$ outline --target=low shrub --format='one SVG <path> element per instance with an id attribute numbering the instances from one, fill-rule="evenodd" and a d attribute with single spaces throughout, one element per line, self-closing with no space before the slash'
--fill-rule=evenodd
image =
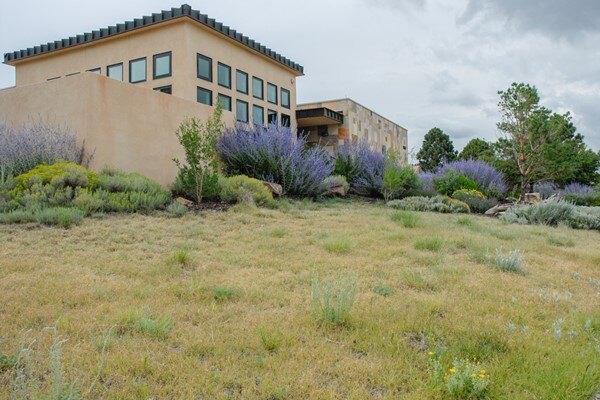
<path id="1" fill-rule="evenodd" d="M 416 192 L 422 189 L 423 185 L 420 180 L 418 175 L 411 166 L 401 166 L 393 155 L 389 155 L 387 159 L 386 159 L 381 191 L 385 200 L 388 201 L 394 199 L 402 198 L 407 196 L 416 194 Z"/>
<path id="2" fill-rule="evenodd" d="M 468 198 L 461 201 L 465 202 L 468 205 L 471 212 L 480 214 L 484 213 L 493 207 L 499 204 L 498 199 L 492 198 L 483 199 L 477 198 Z"/>
<path id="3" fill-rule="evenodd" d="M 452 193 L 452 198 L 459 200 L 464 201 L 468 199 L 485 199 L 486 197 L 483 193 L 477 190 L 467 189 L 461 189 L 456 191 Z"/>
<path id="4" fill-rule="evenodd" d="M 579 206 L 600 207 L 600 192 L 594 192 L 589 194 L 565 194 L 563 197 L 565 200 Z"/>
<path id="5" fill-rule="evenodd" d="M 242 175 L 230 177 L 221 177 L 219 184 L 220 188 L 219 196 L 222 201 L 228 203 L 241 203 L 250 202 L 257 205 L 266 206 L 272 205 L 273 201 L 274 201 L 271 193 L 268 188 L 265 187 L 262 181 Z"/>
<path id="6" fill-rule="evenodd" d="M 83 218 L 85 214 L 82 211 L 75 208 L 57 207 L 51 207 L 53 208 L 31 209 L 19 209 L 6 213 L 0 214 L 0 224 L 34 223 L 51 226 L 59 226 L 65 228 L 67 228 L 80 222 Z"/>
<path id="7" fill-rule="evenodd" d="M 478 188 L 488 197 L 503 197 L 507 191 L 507 186 L 504 180 L 503 173 L 484 161 L 471 159 L 467 160 L 462 160 L 451 162 L 446 164 L 436 171 L 435 176 L 441 176 L 448 170 L 453 170 L 477 183 Z"/>
<path id="8" fill-rule="evenodd" d="M 332 174 L 333 170 L 329 155 L 320 147 L 308 147 L 305 138 L 299 138 L 290 128 L 271 125 L 267 127 L 244 125 L 237 125 L 235 129 L 230 129 L 218 139 L 217 149 L 225 170 L 230 175 L 244 175 L 264 181 L 268 181 L 280 184 L 285 195 L 290 195 L 316 197 L 322 195 L 327 188 L 323 183 L 326 178 Z"/>
<path id="9" fill-rule="evenodd" d="M 420 196 L 412 196 L 414 197 L 409 197 L 399 200 L 392 200 L 386 204 L 390 207 L 396 209 L 411 211 L 425 211 L 445 213 L 469 213 L 470 211 L 469 206 L 464 202 L 445 196 L 424 197 Z"/>
<path id="10" fill-rule="evenodd" d="M 447 395 L 445 398 L 460 400 L 482 400 L 488 398 L 489 386 L 490 380 L 485 370 L 479 365 L 468 360 L 455 359 L 448 373 L 444 372 L 447 370 L 443 367 L 439 358 L 434 356 L 432 363 L 432 370 L 436 383 L 441 386 Z"/>
<path id="11" fill-rule="evenodd" d="M 587 196 L 592 195 L 596 192 L 595 191 L 594 187 L 578 183 L 570 183 L 565 186 L 561 191 L 561 194 L 564 195 Z"/>
<path id="12" fill-rule="evenodd" d="M 558 187 L 553 183 L 555 182 L 538 182 L 533 185 L 533 192 L 535 193 L 539 193 L 542 199 L 544 200 L 549 198 L 557 194 L 558 194 Z"/>
<path id="13" fill-rule="evenodd" d="M 324 182 L 325 187 L 329 190 L 331 188 L 341 186 L 344 188 L 344 192 L 347 193 L 349 192 L 350 186 L 345 176 L 341 175 L 334 175 L 327 177 Z"/>
<path id="14" fill-rule="evenodd" d="M 487 264 L 496 269 L 507 272 L 513 272 L 521 274 L 523 273 L 522 267 L 523 253 L 518 250 L 514 250 L 507 253 L 503 253 L 501 249 L 496 249 L 496 253 L 495 256 L 487 255 L 485 257 Z"/>
<path id="15" fill-rule="evenodd" d="M 334 155 L 334 174 L 344 176 L 350 185 L 351 191 L 357 194 L 367 196 L 379 197 L 381 192 L 384 172 L 384 157 L 381 153 L 371 150 L 367 142 L 363 141 L 345 141 L 342 146 L 337 146 Z"/>
<path id="16" fill-rule="evenodd" d="M 461 190 L 479 190 L 479 186 L 477 182 L 459 173 L 453 169 L 447 169 L 443 174 L 432 179 L 435 191 L 443 195 L 450 196 L 455 192 Z"/>
<path id="17" fill-rule="evenodd" d="M 336 283 L 330 282 L 321 282 L 316 274 L 313 278 L 312 285 L 312 301 L 313 315 L 316 320 L 321 323 L 325 323 L 343 325 L 349 323 L 350 312 L 354 303 L 356 291 L 356 282 L 351 273 L 344 277 L 340 275 Z"/>
<path id="18" fill-rule="evenodd" d="M 177 201 L 174 201 L 168 205 L 166 211 L 176 217 L 181 217 L 189 212 L 188 207 L 181 203 Z"/>

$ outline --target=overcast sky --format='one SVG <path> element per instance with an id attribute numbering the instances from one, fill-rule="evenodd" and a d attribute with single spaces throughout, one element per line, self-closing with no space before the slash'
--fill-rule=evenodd
<path id="1" fill-rule="evenodd" d="M 594 150 L 600 149 L 600 0 L 268 0 L 188 0 L 191 6 L 232 27 L 304 66 L 306 75 L 298 79 L 298 103 L 349 96 L 408 129 L 410 149 L 418 149 L 426 132 L 435 125 L 450 134 L 459 150 L 472 137 L 496 140 L 498 90 L 505 89 L 514 81 L 531 83 L 538 87 L 544 105 L 558 112 L 570 111 L 579 130 Z M 180 2 L 155 0 L 104 0 L 100 1 L 34 0 L 23 1 L 3 0 L 0 6 L 0 51 L 4 53 L 75 35 L 180 5 Z M 0 65 L 0 88 L 15 84 L 13 67 Z"/>

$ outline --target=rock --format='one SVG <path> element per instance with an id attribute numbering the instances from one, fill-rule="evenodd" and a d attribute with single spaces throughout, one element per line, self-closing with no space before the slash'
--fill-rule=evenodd
<path id="1" fill-rule="evenodd" d="M 175 199 L 175 201 L 188 207 L 192 207 L 194 204 L 195 203 L 191 201 L 182 197 L 179 197 Z"/>
<path id="2" fill-rule="evenodd" d="M 493 207 L 485 212 L 484 215 L 489 216 L 495 217 L 503 213 L 513 206 L 513 204 L 511 203 L 506 203 L 504 204 L 499 204 Z"/>
<path id="3" fill-rule="evenodd" d="M 347 193 L 345 187 L 342 185 L 339 185 L 329 188 L 325 195 L 333 197 L 336 196 L 342 197 L 346 196 Z"/>
<path id="4" fill-rule="evenodd" d="M 280 197 L 282 194 L 283 190 L 282 186 L 276 183 L 263 181 L 263 185 L 268 189 L 269 189 L 273 196 L 274 197 Z"/>
<path id="5" fill-rule="evenodd" d="M 526 193 L 525 195 L 524 202 L 527 204 L 532 204 L 539 203 L 541 200 L 541 194 L 539 193 Z"/>

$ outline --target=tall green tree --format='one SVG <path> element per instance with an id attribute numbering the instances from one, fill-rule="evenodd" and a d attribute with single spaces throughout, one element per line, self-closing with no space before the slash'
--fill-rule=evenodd
<path id="1" fill-rule="evenodd" d="M 475 160 L 482 160 L 488 162 L 492 162 L 494 159 L 494 152 L 492 144 L 482 139 L 478 138 L 475 138 L 470 140 L 460 153 L 458 157 L 459 159 L 464 160 L 474 159 Z"/>
<path id="2" fill-rule="evenodd" d="M 434 127 L 425 135 L 423 144 L 417 155 L 421 169 L 426 172 L 432 172 L 447 162 L 455 161 L 457 158 L 457 154 L 452 141 L 448 135 L 444 133 L 441 129 Z"/>

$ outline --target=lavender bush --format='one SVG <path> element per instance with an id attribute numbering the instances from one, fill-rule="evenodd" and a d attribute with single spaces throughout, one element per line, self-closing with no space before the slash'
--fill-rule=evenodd
<path id="1" fill-rule="evenodd" d="M 307 148 L 305 138 L 296 139 L 294 133 L 289 128 L 272 125 L 266 127 L 243 125 L 239 124 L 233 129 L 227 130 L 225 134 L 220 137 L 217 144 L 217 150 L 227 173 L 231 175 L 245 175 L 258 179 L 278 183 L 283 187 L 283 194 L 303 196 L 320 196 L 326 188 L 323 182 L 333 172 L 333 167 L 326 152 L 319 147 Z"/>
<path id="2" fill-rule="evenodd" d="M 0 183 L 10 176 L 16 176 L 26 172 L 41 164 L 52 164 L 58 161 L 68 161 L 87 166 L 92 156 L 86 156 L 84 146 L 78 144 L 75 134 L 71 133 L 68 128 L 37 121 L 14 128 L 9 127 L 4 124 L 0 123 Z"/>
<path id="3" fill-rule="evenodd" d="M 439 168 L 435 173 L 421 173 L 420 177 L 427 191 L 434 191 L 433 184 L 433 179 L 440 177 L 449 170 L 454 170 L 460 174 L 476 182 L 480 188 L 487 196 L 494 197 L 502 197 L 507 191 L 507 187 L 502 173 L 487 163 L 481 160 L 476 160 L 471 159 L 467 160 L 461 160 L 448 163 Z"/>
<path id="4" fill-rule="evenodd" d="M 350 185 L 352 191 L 358 194 L 368 196 L 380 196 L 382 186 L 384 171 L 384 158 L 381 153 L 371 150 L 366 142 L 362 141 L 354 142 L 347 141 L 342 145 L 337 147 L 334 155 L 335 161 L 335 174 L 345 176 Z"/>
<path id="5" fill-rule="evenodd" d="M 564 195 L 568 195 L 587 196 L 591 195 L 595 193 L 595 189 L 591 186 L 578 183 L 572 183 L 567 185 L 562 189 L 561 193 Z"/>
<path id="6" fill-rule="evenodd" d="M 540 193 L 541 198 L 545 200 L 549 198 L 554 195 L 558 194 L 558 189 L 554 183 L 552 182 L 539 182 L 533 185 L 533 192 L 538 193 Z"/>

